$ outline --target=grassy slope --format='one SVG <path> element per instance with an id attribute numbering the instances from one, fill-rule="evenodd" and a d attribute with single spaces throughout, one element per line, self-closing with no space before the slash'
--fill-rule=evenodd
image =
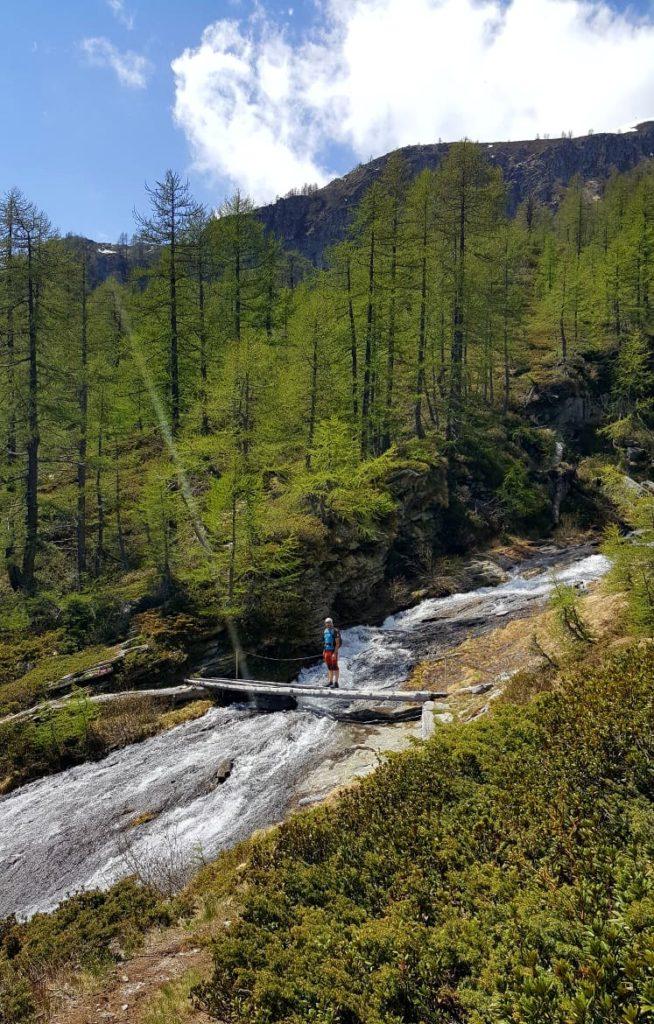
<path id="1" fill-rule="evenodd" d="M 431 743 L 396 758 L 334 805 L 298 817 L 255 846 L 248 871 L 241 920 L 216 942 L 214 977 L 197 991 L 201 1003 L 221 1020 L 257 1022 L 381 1024 L 462 1020 L 543 1022 L 648 1020 L 654 998 L 654 893 L 650 859 L 654 846 L 651 761 L 654 750 L 654 648 L 637 646 L 594 669 L 576 669 L 560 686 L 521 708 L 508 704 L 474 725 L 445 728 Z"/>
<path id="2" fill-rule="evenodd" d="M 93 686 L 77 688 L 66 706 L 53 709 L 43 702 L 49 695 L 49 688 L 67 674 L 89 668 L 116 656 L 117 646 L 95 646 L 63 653 L 69 639 L 64 629 L 5 639 L 0 644 L 0 793 L 7 792 L 26 782 L 84 761 L 102 756 L 111 750 L 142 739 L 175 723 L 150 701 L 125 699 L 102 705 L 93 705 L 84 699 Z M 188 657 L 188 643 L 198 636 L 204 624 L 181 614 L 162 615 L 158 610 L 134 616 L 134 628 L 146 649 L 129 651 L 114 667 L 114 671 L 108 681 L 109 688 L 119 691 L 136 688 L 149 680 L 153 686 L 175 680 Z M 12 720 L 7 715 L 34 708 L 33 718 Z"/>

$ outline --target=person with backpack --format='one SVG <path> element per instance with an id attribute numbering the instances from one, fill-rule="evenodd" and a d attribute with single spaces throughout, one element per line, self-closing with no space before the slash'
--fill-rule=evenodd
<path id="1" fill-rule="evenodd" d="M 329 617 L 325 619 L 325 627 L 323 637 L 323 659 L 327 668 L 328 674 L 327 688 L 338 688 L 339 682 L 339 675 L 338 652 L 341 646 L 341 638 L 340 631 L 334 626 L 333 619 Z"/>

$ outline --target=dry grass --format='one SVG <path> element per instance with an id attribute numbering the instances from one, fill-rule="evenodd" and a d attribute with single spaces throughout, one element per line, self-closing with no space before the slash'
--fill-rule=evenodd
<path id="1" fill-rule="evenodd" d="M 128 822 L 128 828 L 137 828 L 152 821 L 157 817 L 157 813 L 153 811 L 145 811 Z"/>
<path id="2" fill-rule="evenodd" d="M 168 929 L 152 931 L 140 952 L 97 977 L 83 971 L 52 979 L 49 988 L 46 1019 L 51 1024 L 109 1024 L 113 1021 L 127 1021 L 132 1024 L 205 1024 L 210 1018 L 192 1007 L 188 995 L 191 987 L 208 975 L 211 965 L 209 941 L 180 926 L 175 926 Z"/>
<path id="3" fill-rule="evenodd" d="M 425 661 L 416 667 L 409 683 L 409 688 L 446 690 L 455 697 L 460 690 L 466 687 L 507 680 L 517 673 L 531 672 L 547 667 L 547 657 L 555 663 L 571 654 L 557 635 L 554 615 L 549 609 L 527 618 L 514 620 L 499 628 L 483 635 L 469 638 L 438 661 Z M 583 613 L 591 631 L 602 647 L 619 642 L 624 633 L 623 615 L 625 602 L 622 595 L 608 594 L 600 584 L 583 599 Z M 476 699 L 462 695 L 456 708 L 467 715 L 473 713 L 487 702 L 484 695 Z"/>
<path id="4" fill-rule="evenodd" d="M 139 1024 L 199 1024 L 210 1019 L 204 1012 L 194 1008 L 190 999 L 191 989 L 204 980 L 202 974 L 196 970 L 190 970 L 180 978 L 165 984 L 148 1002 L 139 1018 Z"/>
<path id="5" fill-rule="evenodd" d="M 190 703 L 184 706 L 164 713 L 159 716 L 158 723 L 161 730 L 166 730 L 197 719 L 201 717 L 214 706 L 213 702 L 208 700 L 199 700 Z"/>
<path id="6" fill-rule="evenodd" d="M 154 700 L 138 696 L 119 697 L 102 705 L 100 714 L 94 722 L 93 729 L 104 747 L 111 749 L 119 748 L 201 717 L 214 705 L 209 700 L 198 700 L 179 708 L 161 713 Z"/>
<path id="7" fill-rule="evenodd" d="M 146 698 L 133 696 L 123 696 L 103 704 L 101 712 L 93 724 L 94 731 L 104 746 L 109 749 L 121 747 L 140 740 L 155 733 L 158 714 L 152 701 Z"/>
<path id="8" fill-rule="evenodd" d="M 48 1024 L 109 1024 L 113 1021 L 127 1021 L 131 1024 L 208 1024 L 210 1017 L 192 1006 L 188 997 L 191 987 L 209 976 L 212 964 L 211 945 L 213 939 L 238 917 L 240 883 L 251 842 L 246 841 L 201 869 L 186 890 L 196 912 L 186 923 L 152 930 L 136 954 L 96 976 L 86 972 L 69 973 L 51 981 L 48 1002 Z"/>

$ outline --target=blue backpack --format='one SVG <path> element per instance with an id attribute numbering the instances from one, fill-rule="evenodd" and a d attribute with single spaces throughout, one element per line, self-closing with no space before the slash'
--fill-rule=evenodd
<path id="1" fill-rule="evenodd" d="M 328 651 L 335 651 L 340 645 L 340 632 L 335 628 L 326 628 L 324 631 L 324 649 Z"/>

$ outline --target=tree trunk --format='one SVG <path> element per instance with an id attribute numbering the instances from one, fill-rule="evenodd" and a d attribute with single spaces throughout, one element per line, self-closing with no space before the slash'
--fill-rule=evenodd
<path id="1" fill-rule="evenodd" d="M 382 447 L 385 450 L 389 448 L 391 443 L 393 412 L 395 357 L 396 309 L 397 259 L 399 216 L 399 202 L 396 196 L 393 208 L 390 279 L 390 299 L 388 331 L 387 367 L 386 390 L 386 401 Z"/>
<path id="2" fill-rule="evenodd" d="M 453 311 L 453 332 L 451 352 L 451 371 L 449 409 L 447 435 L 449 440 L 456 440 L 460 433 L 462 414 L 463 357 L 465 337 L 464 310 L 464 294 L 466 235 L 466 182 L 464 173 L 462 178 L 459 205 L 458 243 L 456 249 L 454 306 Z"/>
<path id="3" fill-rule="evenodd" d="M 175 218 L 176 214 L 174 196 L 171 205 L 171 226 L 169 280 L 170 318 L 170 355 L 172 432 L 174 436 L 178 434 L 180 425 L 180 400 L 178 319 L 177 296 L 176 237 Z"/>
<path id="4" fill-rule="evenodd" d="M 346 268 L 346 276 L 348 303 L 348 313 L 350 333 L 351 377 L 351 389 L 353 418 L 355 425 L 358 421 L 359 414 L 358 401 L 358 357 L 356 327 L 354 314 L 352 290 L 351 271 L 351 260 L 348 253 Z"/>
<path id="5" fill-rule="evenodd" d="M 567 362 L 567 357 L 568 353 L 567 346 L 567 338 L 565 328 L 565 309 L 567 289 L 567 262 L 564 262 L 562 292 L 559 320 L 559 327 L 561 346 L 562 359 L 564 363 Z"/>
<path id="6" fill-rule="evenodd" d="M 234 308 L 235 318 L 235 335 L 236 341 L 240 343 L 242 330 L 242 300 L 241 287 L 242 287 L 241 248 L 240 215 L 237 215 L 237 220 L 236 227 L 237 231 L 236 238 L 235 261 L 234 271 L 235 275 L 235 304 Z"/>
<path id="7" fill-rule="evenodd" d="M 207 406 L 208 400 L 208 374 L 206 328 L 204 274 L 203 265 L 200 260 L 198 271 L 198 297 L 199 319 L 200 363 L 201 389 L 201 433 L 207 436 L 210 432 Z"/>
<path id="8" fill-rule="evenodd" d="M 105 517 L 105 506 L 102 488 L 102 475 L 104 416 L 104 399 L 101 398 L 97 444 L 97 457 L 95 477 L 95 482 L 97 517 L 96 551 L 95 556 L 95 572 L 97 576 L 101 573 L 104 551 Z"/>
<path id="9" fill-rule="evenodd" d="M 27 456 L 25 502 L 25 538 L 22 569 L 22 587 L 28 593 L 33 592 L 35 587 L 35 564 L 38 541 L 39 507 L 38 502 L 39 450 L 40 441 L 39 430 L 38 390 L 39 386 L 37 340 L 37 320 L 34 259 L 32 238 L 28 237 L 27 241 L 28 331 L 28 355 L 27 442 L 26 446 Z"/>
<path id="10" fill-rule="evenodd" d="M 118 455 L 118 449 L 116 444 L 114 452 L 115 472 L 115 491 L 116 521 L 117 539 L 121 564 L 124 571 L 128 569 L 128 560 L 125 542 L 124 531 L 122 517 L 122 491 L 120 473 L 120 467 Z"/>
<path id="11" fill-rule="evenodd" d="M 86 495 L 87 461 L 88 407 L 88 329 L 86 260 L 82 261 L 81 283 L 81 320 L 80 359 L 80 380 L 78 392 L 79 429 L 77 459 L 77 505 L 76 528 L 77 554 L 77 570 L 78 586 L 82 586 L 82 581 L 87 568 L 86 531 Z"/>
<path id="12" fill-rule="evenodd" d="M 419 324 L 416 381 L 414 403 L 414 412 L 415 432 L 417 437 L 422 439 L 425 435 L 424 426 L 422 420 L 422 399 L 425 389 L 425 361 L 426 339 L 426 311 L 427 289 L 427 211 L 425 207 L 422 243 L 420 304 L 419 309 Z"/>
<path id="13" fill-rule="evenodd" d="M 232 487 L 231 516 L 231 538 L 228 577 L 228 599 L 231 604 L 234 596 L 235 580 L 235 571 L 237 540 L 237 501 L 236 480 L 234 479 Z"/>
<path id="14" fill-rule="evenodd" d="M 13 236 L 14 224 L 12 207 L 9 218 L 6 254 L 6 274 L 9 287 L 8 291 L 6 317 L 7 391 L 9 405 L 7 419 L 7 491 L 13 506 L 13 497 L 16 492 L 15 478 L 17 455 L 17 442 L 15 388 L 15 369 L 14 365 L 15 353 L 13 275 Z M 8 567 L 10 580 L 12 587 L 18 582 L 19 570 L 15 563 L 15 511 L 12 506 L 7 517 L 7 537 L 5 549 L 5 559 Z"/>
<path id="15" fill-rule="evenodd" d="M 508 414 L 510 394 L 510 371 L 509 348 L 509 280 L 508 255 L 508 242 L 505 248 L 505 254 L 503 284 L 504 291 L 503 298 L 503 361 L 504 367 L 503 411 L 504 415 Z"/>
<path id="16" fill-rule="evenodd" d="M 364 373 L 362 403 L 361 450 L 364 456 L 370 452 L 371 434 L 372 376 L 373 335 L 374 323 L 374 297 L 376 242 L 375 228 L 373 224 L 370 238 L 368 268 L 368 292 L 366 312 L 366 339 L 364 361 Z"/>
<path id="17" fill-rule="evenodd" d="M 311 452 L 314 440 L 316 417 L 318 374 L 318 325 L 314 322 L 312 349 L 310 395 L 308 425 L 307 436 L 307 451 L 305 460 L 307 469 L 311 469 Z"/>

